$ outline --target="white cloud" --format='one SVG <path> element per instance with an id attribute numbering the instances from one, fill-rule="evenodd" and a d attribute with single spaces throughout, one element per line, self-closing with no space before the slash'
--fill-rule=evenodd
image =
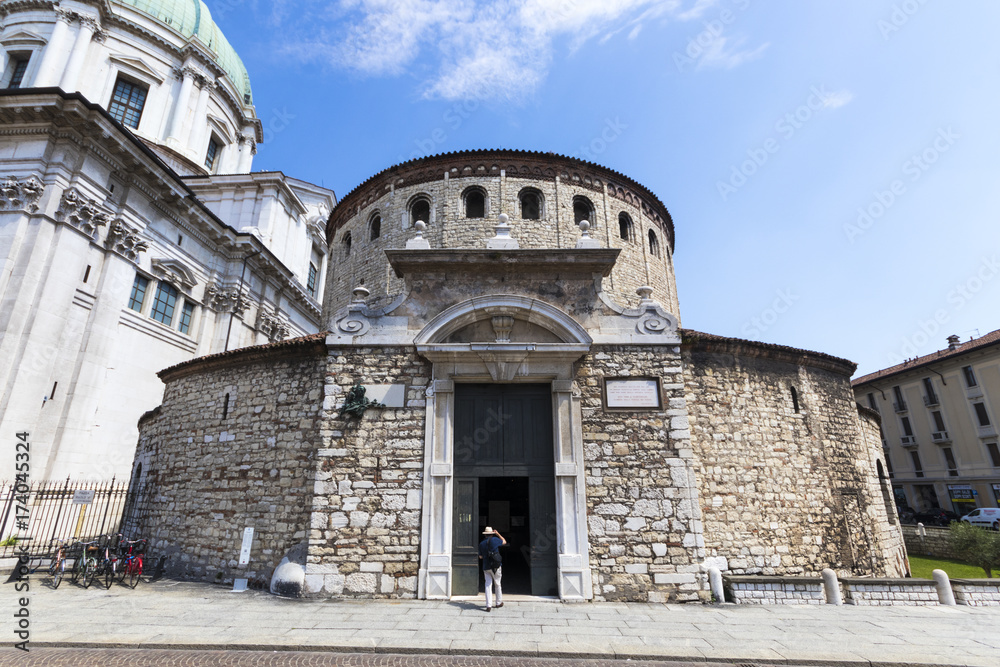
<path id="1" fill-rule="evenodd" d="M 729 37 L 719 36 L 708 45 L 698 61 L 698 69 L 707 68 L 718 68 L 731 69 L 760 56 L 768 47 L 770 43 L 765 43 L 753 49 L 749 50 L 742 48 L 746 41 L 745 37 L 730 44 Z"/>
<path id="2" fill-rule="evenodd" d="M 834 109 L 844 106 L 853 100 L 854 94 L 847 90 L 840 90 L 826 95 L 823 99 L 823 107 Z"/>
<path id="3" fill-rule="evenodd" d="M 668 19 L 687 20 L 699 17 L 717 0 L 340 0 L 332 5 L 322 0 L 301 0 L 294 11 L 288 7 L 293 2 L 281 2 L 282 27 L 288 41 L 282 51 L 305 60 L 321 60 L 364 76 L 412 74 L 423 79 L 421 90 L 426 97 L 450 99 L 515 100 L 526 98 L 544 80 L 551 62 L 555 39 L 566 39 L 572 52 L 600 34 L 599 45 L 621 30 L 628 30 L 627 39 L 635 39 L 648 21 Z M 740 53 L 721 54 L 717 58 L 738 58 Z"/>

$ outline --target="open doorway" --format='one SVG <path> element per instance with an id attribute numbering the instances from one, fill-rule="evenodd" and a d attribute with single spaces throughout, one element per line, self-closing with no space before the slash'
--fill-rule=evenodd
<path id="1" fill-rule="evenodd" d="M 503 558 L 503 591 L 512 594 L 531 594 L 531 578 L 530 563 L 531 541 L 528 493 L 529 486 L 527 477 L 493 477 L 480 479 L 479 490 L 479 516 L 480 532 L 487 526 L 494 527 L 507 541 L 507 545 L 500 551 Z M 480 571 L 480 591 L 485 584 Z"/>

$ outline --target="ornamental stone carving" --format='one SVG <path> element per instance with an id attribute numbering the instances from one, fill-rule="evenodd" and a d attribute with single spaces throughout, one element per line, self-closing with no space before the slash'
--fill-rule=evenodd
<path id="1" fill-rule="evenodd" d="M 32 176 L 22 182 L 17 178 L 12 176 L 5 179 L 0 189 L 0 210 L 23 210 L 31 213 L 38 209 L 37 203 L 44 191 L 44 186 L 39 180 Z"/>
<path id="2" fill-rule="evenodd" d="M 133 230 L 122 219 L 116 219 L 109 229 L 106 241 L 106 248 L 134 262 L 138 261 L 138 253 L 144 251 L 148 248 L 148 243 L 141 239 L 137 231 Z"/>
<path id="3" fill-rule="evenodd" d="M 110 215 L 102 210 L 96 202 L 83 196 L 74 188 L 68 188 L 63 193 L 56 215 L 57 220 L 68 223 L 96 241 L 99 227 L 107 225 L 110 221 Z"/>
<path id="4" fill-rule="evenodd" d="M 246 294 L 241 292 L 236 288 L 226 287 L 218 283 L 211 283 L 206 288 L 206 304 L 214 310 L 222 312 L 231 312 L 242 317 L 249 305 L 249 300 Z"/>
<path id="5" fill-rule="evenodd" d="M 271 343 L 286 339 L 290 331 L 290 326 L 275 313 L 266 308 L 264 304 L 260 304 L 258 308 L 257 320 L 255 324 L 255 328 L 266 336 Z"/>

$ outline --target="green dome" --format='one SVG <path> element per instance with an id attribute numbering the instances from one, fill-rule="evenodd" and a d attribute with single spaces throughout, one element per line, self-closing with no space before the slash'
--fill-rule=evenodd
<path id="1" fill-rule="evenodd" d="M 247 71 L 242 61 L 214 21 L 207 6 L 200 0 L 114 0 L 119 4 L 130 6 L 154 18 L 187 38 L 197 36 L 215 55 L 217 63 L 228 75 L 237 89 L 243 94 L 245 103 L 252 103 L 251 87 Z"/>

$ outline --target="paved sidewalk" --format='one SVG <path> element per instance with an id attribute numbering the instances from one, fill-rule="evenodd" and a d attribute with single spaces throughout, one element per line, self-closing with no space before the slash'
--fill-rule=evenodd
<path id="1" fill-rule="evenodd" d="M 117 585 L 108 591 L 96 584 L 87 590 L 65 581 L 57 591 L 50 588 L 46 578 L 34 576 L 30 582 L 30 646 L 131 647 L 410 653 L 646 659 L 815 664 L 970 665 L 986 667 L 1000 666 L 1000 608 L 804 606 L 671 605 L 608 603 L 565 604 L 528 598 L 507 598 L 504 607 L 485 614 L 478 601 L 308 601 L 284 599 L 253 591 L 237 593 L 212 585 L 165 581 L 141 584 L 134 590 Z M 16 601 L 13 585 L 7 583 L 2 643 L 9 647 L 13 633 L 12 611 Z"/>

